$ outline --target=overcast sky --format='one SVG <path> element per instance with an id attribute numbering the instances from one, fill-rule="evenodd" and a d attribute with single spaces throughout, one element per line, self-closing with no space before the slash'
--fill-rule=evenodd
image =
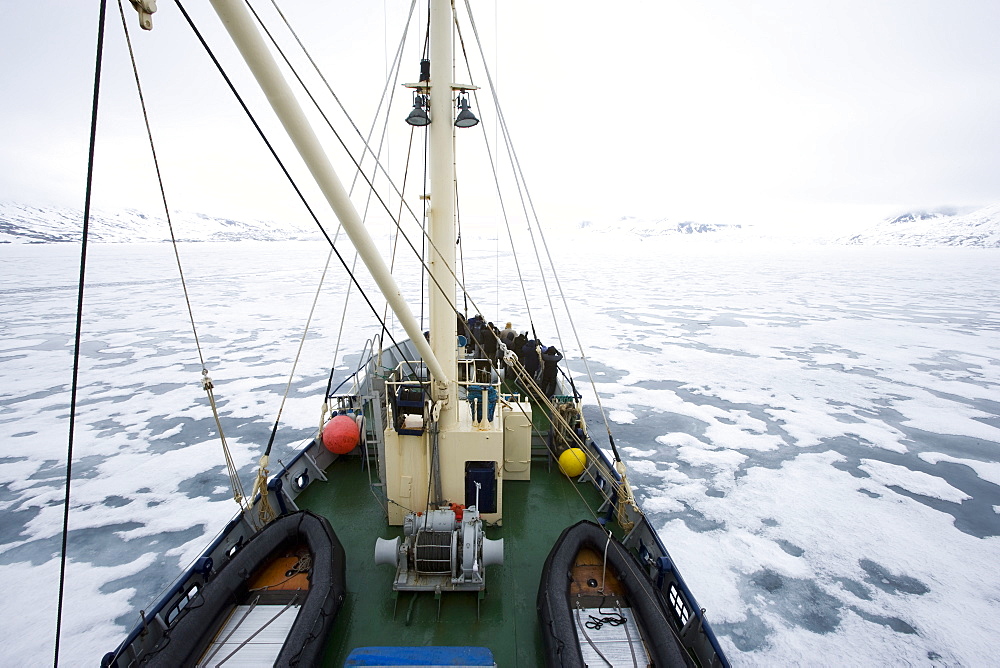
<path id="1" fill-rule="evenodd" d="M 543 219 L 558 223 L 626 216 L 820 227 L 853 226 L 908 209 L 943 206 L 974 207 L 1000 202 L 1000 3 L 996 0 L 743 0 L 630 2 L 473 0 L 473 7 L 531 193 Z M 0 154 L 0 200 L 82 207 L 97 20 L 98 0 L 51 3 L 0 0 L 0 79 L 3 150 Z M 152 34 L 138 32 L 133 11 L 126 5 L 173 208 L 237 217 L 302 217 L 302 210 L 273 165 L 171 1 L 160 0 Z M 338 95 L 363 127 L 381 92 L 388 53 L 394 51 L 408 0 L 357 2 L 284 0 L 281 6 L 325 68 Z M 156 196 L 116 5 L 110 6 L 95 205 L 105 208 L 156 206 Z M 244 90 L 246 79 L 205 0 L 187 0 L 188 7 Z M 403 79 L 416 79 L 418 54 L 412 39 Z"/>

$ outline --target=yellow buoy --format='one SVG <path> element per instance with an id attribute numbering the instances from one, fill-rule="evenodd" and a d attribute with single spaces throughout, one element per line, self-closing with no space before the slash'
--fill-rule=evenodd
<path id="1" fill-rule="evenodd" d="M 579 448 L 569 448 L 560 455 L 558 460 L 560 469 L 567 475 L 571 477 L 577 477 L 586 469 L 587 457 L 585 451 Z"/>

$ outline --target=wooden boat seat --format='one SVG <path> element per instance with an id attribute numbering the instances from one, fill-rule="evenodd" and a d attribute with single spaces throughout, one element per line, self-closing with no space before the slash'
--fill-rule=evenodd
<path id="1" fill-rule="evenodd" d="M 624 599 L 624 589 L 613 568 L 605 569 L 602 555 L 589 548 L 583 548 L 578 552 L 571 570 L 570 591 L 570 596 L 599 597 L 615 596 Z M 603 593 L 601 590 L 603 580 Z"/>
<path id="2" fill-rule="evenodd" d="M 260 567 L 250 578 L 248 585 L 250 591 L 266 590 L 271 591 L 290 590 L 305 591 L 309 589 L 309 581 L 308 574 L 311 567 L 311 556 L 305 546 L 297 545 Z"/>

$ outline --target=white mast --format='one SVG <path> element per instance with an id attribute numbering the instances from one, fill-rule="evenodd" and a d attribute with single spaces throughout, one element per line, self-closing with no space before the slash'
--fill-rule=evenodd
<path id="1" fill-rule="evenodd" d="M 447 383 L 453 378 L 456 364 L 454 348 L 455 316 L 451 315 L 452 349 L 449 363 L 442 365 L 423 336 L 418 322 L 412 314 L 395 281 L 362 222 L 295 97 L 254 24 L 242 0 L 210 0 L 213 6 L 311 173 L 410 339 L 417 348 L 435 380 Z M 443 123 L 449 127 L 450 111 L 447 100 L 445 110 L 441 115 Z M 449 246 L 454 257 L 453 242 Z M 450 94 L 441 96 L 450 100 Z M 434 325 L 432 310 L 432 333 Z"/>
<path id="2" fill-rule="evenodd" d="M 455 265 L 456 261 L 455 195 L 453 174 L 454 156 L 453 91 L 452 82 L 453 46 L 452 42 L 453 20 L 451 0 L 432 0 L 430 16 L 430 92 L 429 161 L 430 183 L 429 234 L 431 241 L 430 257 L 429 308 L 431 346 L 448 379 L 457 379 L 457 334 Z M 440 429 L 445 430 L 456 425 L 455 406 L 444 407 L 440 420 Z M 455 389 L 448 387 L 448 395 L 456 397 Z M 443 398 L 435 394 L 434 400 Z"/>

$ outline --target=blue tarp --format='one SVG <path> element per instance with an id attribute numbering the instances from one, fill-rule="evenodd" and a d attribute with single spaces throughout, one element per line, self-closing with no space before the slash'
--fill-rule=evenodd
<path id="1" fill-rule="evenodd" d="M 482 405 L 483 399 L 483 391 L 487 390 L 487 401 L 488 405 L 487 414 L 487 418 L 489 422 L 493 422 L 498 395 L 496 387 L 492 385 L 485 387 L 481 385 L 469 385 L 467 393 L 467 398 L 469 402 L 474 421 L 482 421 L 483 415 Z"/>
<path id="2" fill-rule="evenodd" d="M 354 649 L 345 661 L 345 667 L 364 666 L 370 667 L 383 666 L 446 666 L 495 667 L 496 663 L 490 650 L 482 647 L 454 647 L 429 646 L 425 647 L 367 647 Z"/>

